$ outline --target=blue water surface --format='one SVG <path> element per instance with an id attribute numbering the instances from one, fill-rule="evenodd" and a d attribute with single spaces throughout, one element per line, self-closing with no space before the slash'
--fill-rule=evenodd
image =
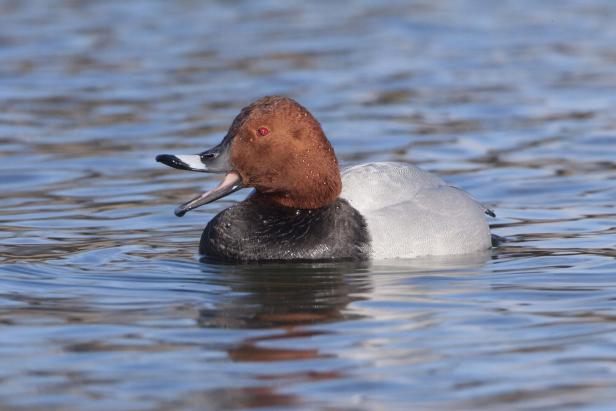
<path id="1" fill-rule="evenodd" d="M 160 1 L 0 0 L 0 409 L 5 410 L 355 410 L 612 410 L 616 399 L 616 3 L 609 1 L 342 1 L 338 2 Z M 219 176 L 177 172 L 153 162 L 158 152 L 197 153 L 217 143 L 240 108 L 262 95 L 281 94 L 296 98 L 319 118 L 342 163 L 388 160 L 412 162 L 445 178 L 496 210 L 491 229 L 507 241 L 488 253 L 461 257 L 374 261 L 366 263 L 227 265 L 199 261 L 197 246 L 201 230 L 212 216 L 247 194 L 243 191 L 179 219 L 172 214 L 175 206 L 216 183 Z"/>

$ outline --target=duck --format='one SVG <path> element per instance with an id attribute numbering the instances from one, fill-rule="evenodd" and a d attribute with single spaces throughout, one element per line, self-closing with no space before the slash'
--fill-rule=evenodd
<path id="1" fill-rule="evenodd" d="M 283 96 L 265 96 L 241 109 L 219 144 L 196 155 L 160 154 L 155 160 L 176 169 L 225 175 L 216 187 L 178 206 L 174 214 L 180 217 L 197 208 L 213 202 L 244 188 L 253 188 L 247 198 L 220 212 L 209 221 L 201 235 L 199 252 L 207 257 L 234 262 L 365 260 L 467 254 L 488 250 L 493 245 L 487 215 L 494 216 L 493 212 L 462 190 L 449 185 L 439 177 L 409 163 L 395 162 L 377 162 L 355 165 L 340 170 L 336 155 L 320 124 L 310 111 L 293 99 Z"/>

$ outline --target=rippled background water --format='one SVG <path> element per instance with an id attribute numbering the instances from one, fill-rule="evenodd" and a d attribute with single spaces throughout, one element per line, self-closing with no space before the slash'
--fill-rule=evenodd
<path id="1" fill-rule="evenodd" d="M 0 11 L 0 410 L 27 410 L 327 409 L 331 410 L 462 409 L 612 409 L 616 401 L 616 164 L 616 3 L 609 1 L 390 1 L 380 5 L 370 1 L 302 3 L 269 1 L 1 1 Z M 342 162 L 381 160 L 412 161 L 467 190 L 497 211 L 492 230 L 508 240 L 488 254 L 462 258 L 386 261 L 361 264 L 216 265 L 198 262 L 197 245 L 201 229 L 214 214 L 246 194 L 240 193 L 178 220 L 172 208 L 218 178 L 170 170 L 153 161 L 158 152 L 198 152 L 218 142 L 238 109 L 265 94 L 284 94 L 298 99 L 320 119 Z"/>

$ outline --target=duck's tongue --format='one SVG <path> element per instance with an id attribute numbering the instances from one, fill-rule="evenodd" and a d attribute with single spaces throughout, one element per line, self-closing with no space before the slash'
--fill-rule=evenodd
<path id="1" fill-rule="evenodd" d="M 215 188 L 205 192 L 187 202 L 182 204 L 176 208 L 174 212 L 176 216 L 181 217 L 189 211 L 201 206 L 217 200 L 243 188 L 240 175 L 236 171 L 232 171 L 226 174 L 222 182 Z"/>

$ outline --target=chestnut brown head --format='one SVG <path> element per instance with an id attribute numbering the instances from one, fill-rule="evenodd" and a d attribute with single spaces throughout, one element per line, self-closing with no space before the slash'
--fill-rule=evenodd
<path id="1" fill-rule="evenodd" d="M 227 173 L 224 182 L 216 188 L 179 207 L 175 214 L 182 215 L 187 211 L 220 198 L 243 187 L 254 187 L 257 192 L 253 199 L 295 208 L 319 208 L 334 202 L 341 190 L 341 179 L 335 154 L 320 125 L 309 111 L 292 99 L 285 97 L 274 96 L 262 98 L 242 109 L 232 123 L 227 134 L 219 145 L 196 156 L 170 155 L 166 154 L 157 156 L 157 160 L 175 168 L 197 171 Z"/>

